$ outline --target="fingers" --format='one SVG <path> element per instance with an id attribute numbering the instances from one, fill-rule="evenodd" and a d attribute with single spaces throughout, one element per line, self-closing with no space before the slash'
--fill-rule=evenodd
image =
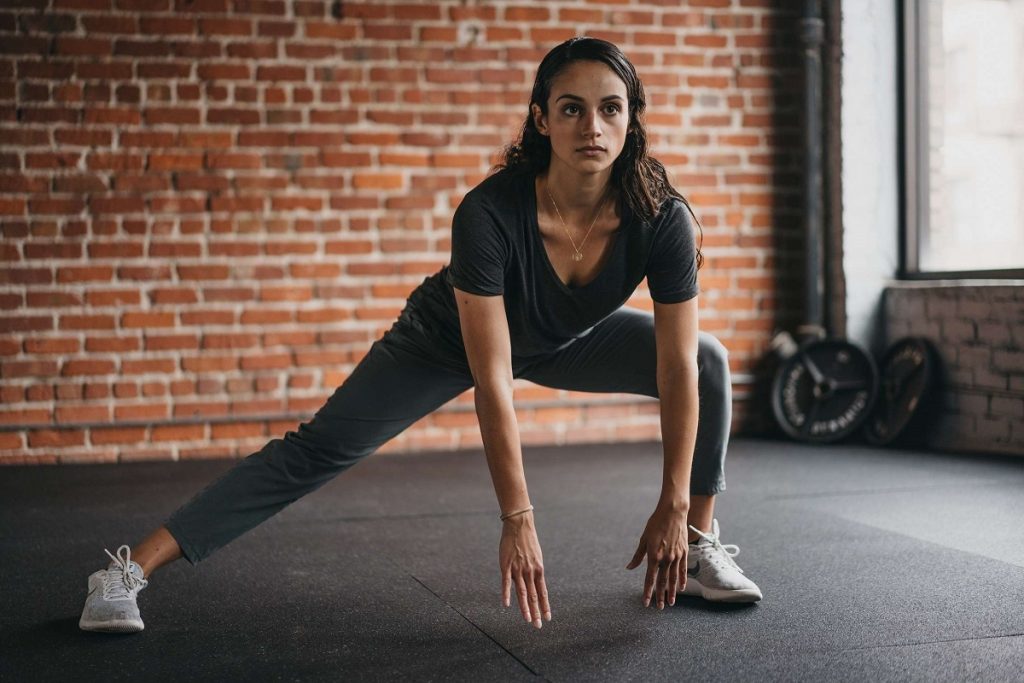
<path id="1" fill-rule="evenodd" d="M 526 582 L 521 573 L 514 572 L 517 589 L 517 596 L 520 609 L 525 621 L 529 622 L 532 621 L 530 613 L 530 604 Z"/>
<path id="2" fill-rule="evenodd" d="M 551 620 L 551 612 L 542 567 L 536 567 L 525 572 L 529 596 L 530 614 L 530 619 L 536 628 L 542 628 L 542 619 Z"/>
<path id="3" fill-rule="evenodd" d="M 540 601 L 541 614 L 545 620 L 550 622 L 552 617 L 543 571 L 542 569 L 538 574 L 536 582 L 538 594 Z"/>
<path id="4" fill-rule="evenodd" d="M 655 586 L 658 566 L 657 561 L 653 556 L 648 556 L 648 565 L 645 579 L 644 592 L 643 598 L 645 607 L 649 606 L 652 600 L 652 596 Z"/>
<path id="5" fill-rule="evenodd" d="M 668 571 L 669 581 L 667 596 L 667 601 L 670 606 L 675 604 L 676 595 L 679 589 L 678 583 L 680 574 L 679 569 L 681 563 L 681 559 L 677 559 L 670 566 Z"/>
<path id="6" fill-rule="evenodd" d="M 670 554 L 661 556 L 651 554 L 648 558 L 648 567 L 645 581 L 643 602 L 645 607 L 649 607 L 653 601 L 659 609 L 663 609 L 666 603 L 670 606 L 675 604 L 676 594 L 685 587 L 685 555 L 678 557 Z"/>
<path id="7" fill-rule="evenodd" d="M 668 590 L 668 574 L 671 563 L 667 558 L 663 558 L 658 563 L 658 577 L 656 583 L 656 589 L 657 605 L 659 609 L 664 609 Z"/>
<path id="8" fill-rule="evenodd" d="M 539 599 L 536 583 L 534 580 L 528 580 L 527 585 L 529 594 L 530 620 L 536 628 L 542 628 L 542 619 L 541 619 Z"/>
<path id="9" fill-rule="evenodd" d="M 542 628 L 543 620 L 551 621 L 552 617 L 550 605 L 542 568 L 519 571 L 513 571 L 517 588 L 517 597 L 521 612 L 525 621 L 530 622 L 537 628 Z"/>
<path id="10" fill-rule="evenodd" d="M 641 563 L 644 556 L 645 544 L 642 537 L 640 543 L 632 559 L 626 568 L 631 570 L 638 566 Z"/>
<path id="11" fill-rule="evenodd" d="M 506 569 L 503 573 L 502 580 L 502 598 L 504 607 L 509 607 L 511 602 L 511 590 L 512 582 L 510 570 Z"/>
<path id="12" fill-rule="evenodd" d="M 680 559 L 677 575 L 678 575 L 678 582 L 677 593 L 685 590 L 687 579 L 688 555 L 688 549 L 684 549 L 683 553 Z"/>

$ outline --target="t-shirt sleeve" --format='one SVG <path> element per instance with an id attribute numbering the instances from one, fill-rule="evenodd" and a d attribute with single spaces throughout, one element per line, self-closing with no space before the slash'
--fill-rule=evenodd
<path id="1" fill-rule="evenodd" d="M 647 270 L 648 288 L 652 299 L 659 303 L 677 303 L 691 299 L 699 293 L 696 254 L 695 233 L 690 212 L 681 201 L 671 201 L 671 206 L 665 208 L 667 213 L 654 237 Z"/>
<path id="2" fill-rule="evenodd" d="M 448 284 L 461 290 L 478 295 L 492 296 L 504 294 L 505 273 L 509 257 L 510 247 L 493 215 L 484 204 L 468 195 L 453 214 L 451 260 L 446 277 Z"/>

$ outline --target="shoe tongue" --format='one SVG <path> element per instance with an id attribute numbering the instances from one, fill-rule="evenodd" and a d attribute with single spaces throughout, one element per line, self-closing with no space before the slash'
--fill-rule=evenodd
<path id="1" fill-rule="evenodd" d="M 129 563 L 129 572 L 140 579 L 144 578 L 144 573 L 140 565 L 133 561 Z M 121 565 L 113 561 L 108 564 L 107 570 L 123 571 Z"/>

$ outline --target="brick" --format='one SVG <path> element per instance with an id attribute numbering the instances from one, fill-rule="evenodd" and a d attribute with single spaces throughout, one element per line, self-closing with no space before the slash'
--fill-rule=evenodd
<path id="1" fill-rule="evenodd" d="M 53 413 L 54 420 L 57 424 L 65 426 L 76 423 L 84 423 L 107 422 L 111 419 L 111 410 L 109 405 L 58 405 Z"/>
<path id="2" fill-rule="evenodd" d="M 139 349 L 139 340 L 135 337 L 88 337 L 85 341 L 85 350 L 103 352 L 135 351 Z"/>
<path id="3" fill-rule="evenodd" d="M 957 317 L 975 322 L 989 319 L 992 313 L 992 305 L 989 301 L 965 298 L 961 297 L 956 303 L 955 310 Z M 948 306 L 937 307 L 936 315 L 950 315 L 950 310 Z"/>
<path id="4" fill-rule="evenodd" d="M 520 6 L 510 6 L 505 8 L 504 15 L 505 20 L 511 22 L 545 22 L 549 20 L 551 16 L 549 9 L 544 7 Z"/>
<path id="5" fill-rule="evenodd" d="M 955 343 L 972 342 L 977 339 L 977 333 L 976 324 L 970 321 L 959 319 L 951 319 L 947 318 L 941 320 L 942 338 L 949 342 Z"/>
<path id="6" fill-rule="evenodd" d="M 24 243 L 23 248 L 26 259 L 80 259 L 82 256 L 82 245 L 74 243 L 66 243 L 52 244 Z"/>
<path id="7" fill-rule="evenodd" d="M 991 442 L 1002 443 L 1010 442 L 1010 419 L 1001 417 L 982 416 L 978 418 L 976 429 L 973 435 L 977 441 L 983 443 L 987 441 Z"/>
<path id="8" fill-rule="evenodd" d="M 57 374 L 57 365 L 55 360 L 47 360 L 34 359 L 30 360 L 4 360 L 0 366 L 0 375 L 5 379 L 11 379 L 27 377 L 51 377 Z"/>
<path id="9" fill-rule="evenodd" d="M 288 369 L 294 364 L 291 353 L 279 353 L 275 354 L 264 352 L 258 356 L 241 359 L 241 369 L 246 370 L 257 370 Z"/>
<path id="10" fill-rule="evenodd" d="M 35 448 L 62 447 L 71 446 L 81 446 L 85 444 L 85 431 L 80 429 L 37 429 L 28 431 L 27 436 L 28 448 Z"/>
<path id="11" fill-rule="evenodd" d="M 995 349 L 992 354 L 992 366 L 995 371 L 1006 372 L 1018 374 L 1024 374 L 1024 350 L 1003 350 Z"/>
<path id="12" fill-rule="evenodd" d="M 290 322 L 296 318 L 296 314 L 290 311 L 272 310 L 256 310 L 254 311 L 248 311 L 242 314 L 240 323 L 244 325 L 271 325 Z M 336 315 L 329 318 L 332 320 L 344 319 L 345 315 Z"/>
<path id="13" fill-rule="evenodd" d="M 153 427 L 150 438 L 153 442 L 170 441 L 189 441 L 205 439 L 207 430 L 205 425 L 200 424 L 196 425 L 163 425 Z"/>
<path id="14" fill-rule="evenodd" d="M 183 357 L 181 360 L 181 369 L 190 372 L 195 372 L 199 373 L 208 372 L 224 372 L 237 370 L 239 365 L 240 360 L 232 356 L 221 356 L 205 355 L 201 357 Z"/>
<path id="15" fill-rule="evenodd" d="M 194 290 L 186 288 L 153 288 L 150 292 L 150 302 L 156 306 L 172 304 L 183 304 L 196 303 L 199 301 L 197 293 Z"/>
<path id="16" fill-rule="evenodd" d="M 991 347 L 1005 347 L 1011 344 L 1011 336 L 1009 326 L 1006 322 L 1001 321 L 997 322 L 977 322 L 977 336 L 979 341 Z"/>
<path id="17" fill-rule="evenodd" d="M 152 381 L 148 382 L 142 382 L 142 396 L 146 398 L 167 396 L 169 394 L 168 387 L 161 381 Z"/>
<path id="18" fill-rule="evenodd" d="M 211 439 L 215 440 L 228 439 L 237 439 L 250 437 L 264 437 L 267 431 L 265 423 L 259 422 L 236 422 L 238 423 L 217 424 L 211 425 Z"/>
<path id="19" fill-rule="evenodd" d="M 274 399 L 266 400 L 236 400 L 231 405 L 231 414 L 236 416 L 247 415 L 258 415 L 273 414 L 281 411 L 280 401 Z"/>
<path id="20" fill-rule="evenodd" d="M 6 315 L 0 318 L 0 332 L 4 333 L 38 331 L 44 331 L 54 329 L 54 322 L 52 316 L 45 315 L 27 316 L 20 316 Z"/>
<path id="21" fill-rule="evenodd" d="M 293 278 L 310 279 L 321 279 L 330 280 L 336 278 L 341 274 L 341 266 L 337 263 L 306 263 L 292 263 L 288 265 L 289 273 Z"/>
<path id="22" fill-rule="evenodd" d="M 141 360 L 123 359 L 121 362 L 121 372 L 122 376 L 128 376 L 140 374 L 172 374 L 176 369 L 176 362 L 172 359 L 163 358 L 165 359 L 147 359 Z"/>
<path id="23" fill-rule="evenodd" d="M 116 369 L 116 362 L 108 360 L 93 360 L 69 360 L 64 362 L 61 368 L 61 375 L 66 377 L 75 376 L 102 375 L 106 375 L 114 373 Z"/>
<path id="24" fill-rule="evenodd" d="M 171 279 L 171 267 L 165 264 L 156 264 L 158 265 L 135 266 L 124 266 L 117 269 L 116 275 L 119 280 L 126 281 L 139 281 L 150 282 Z M 136 253 L 134 250 L 128 255 L 135 256 L 142 256 L 141 244 Z"/>
<path id="25" fill-rule="evenodd" d="M 81 344 L 77 338 L 45 338 L 41 339 L 26 339 L 24 344 L 25 352 L 29 354 L 40 355 L 76 353 L 80 348 Z"/>
<path id="26" fill-rule="evenodd" d="M 195 349 L 199 348 L 199 337 L 194 334 L 170 335 L 150 335 L 146 334 L 143 344 L 146 351 L 162 351 L 180 349 Z"/>
<path id="27" fill-rule="evenodd" d="M 51 414 L 49 410 L 39 409 L 33 410 L 18 410 L 0 411 L 0 424 L 13 425 L 25 425 L 44 424 L 51 421 Z"/>
<path id="28" fill-rule="evenodd" d="M 120 324 L 123 329 L 138 328 L 150 329 L 158 327 L 173 327 L 175 324 L 175 314 L 169 313 L 130 312 L 123 314 L 120 319 Z"/>
<path id="29" fill-rule="evenodd" d="M 51 269 L 46 267 L 30 267 L 26 268 L 18 267 L 5 267 L 0 269 L 0 283 L 7 284 L 48 284 L 53 281 L 53 277 Z M 2 320 L 6 322 L 7 318 Z"/>
<path id="30" fill-rule="evenodd" d="M 1008 378 L 1005 373 L 994 371 L 990 365 L 982 365 L 971 368 L 973 386 L 979 388 L 986 388 L 1000 390 L 1006 390 L 1008 387 Z"/>
<path id="31" fill-rule="evenodd" d="M 233 349 L 250 348 L 258 345 L 258 336 L 255 334 L 205 334 L 202 339 L 202 349 Z"/>
<path id="32" fill-rule="evenodd" d="M 1024 397 L 1015 397 L 991 396 L 991 414 L 996 415 L 1018 418 L 1024 418 Z"/>

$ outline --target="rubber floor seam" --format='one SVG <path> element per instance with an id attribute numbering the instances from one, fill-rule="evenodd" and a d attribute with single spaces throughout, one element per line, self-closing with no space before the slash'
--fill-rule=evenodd
<path id="1" fill-rule="evenodd" d="M 514 653 L 497 640 L 460 610 L 442 597 L 412 573 L 408 575 L 422 586 L 450 609 L 456 613 L 476 629 L 487 638 L 494 643 L 533 675 L 544 681 L 549 681 L 536 671 Z"/>

